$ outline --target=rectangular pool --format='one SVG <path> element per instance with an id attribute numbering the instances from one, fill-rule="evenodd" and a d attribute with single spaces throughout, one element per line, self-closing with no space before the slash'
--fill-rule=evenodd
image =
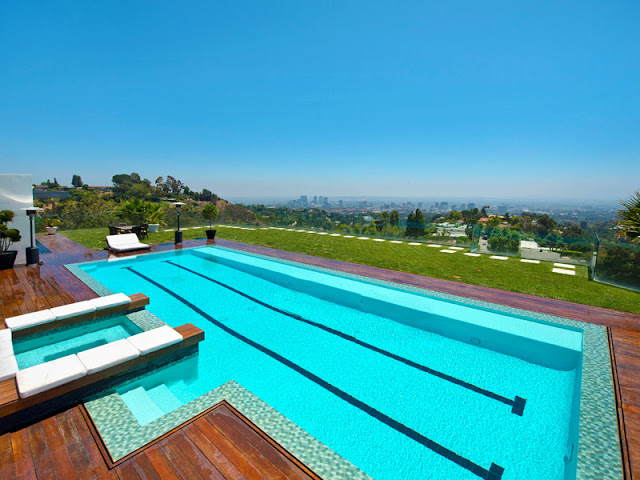
<path id="1" fill-rule="evenodd" d="M 111 290 L 128 294 L 143 292 L 151 298 L 148 309 L 173 327 L 189 322 L 206 331 L 197 356 L 126 385 L 117 391 L 141 426 L 150 424 L 190 401 L 233 379 L 371 477 L 379 480 L 444 479 L 570 479 L 576 477 L 583 348 L 583 330 L 440 298 L 401 288 L 214 247 L 207 247 L 79 266 L 82 270 Z"/>

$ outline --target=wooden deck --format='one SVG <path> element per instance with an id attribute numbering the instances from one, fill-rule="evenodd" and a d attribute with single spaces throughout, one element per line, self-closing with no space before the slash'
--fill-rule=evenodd
<path id="1" fill-rule="evenodd" d="M 622 312 L 455 282 L 360 265 L 223 240 L 194 240 L 186 241 L 180 246 L 169 244 L 153 246 L 151 251 L 160 251 L 214 244 L 308 264 L 410 285 L 451 294 L 607 326 L 609 332 L 618 398 L 618 409 L 625 478 L 640 480 L 640 315 Z M 62 266 L 66 264 L 108 258 L 107 251 L 94 252 L 60 235 L 37 237 L 42 246 L 40 255 L 43 265 L 17 268 L 0 272 L 0 287 L 1 297 L 0 320 L 15 315 L 95 297 L 97 295 Z M 29 447 L 31 441 L 25 429 L 11 434 L 10 443 L 14 445 L 12 461 L 17 470 L 29 464 L 26 454 L 20 449 Z M 126 467 L 127 471 L 144 472 L 154 454 L 160 459 L 159 449 L 167 456 L 164 448 L 155 446 L 139 458 L 140 465 Z M 30 427 L 38 432 L 50 427 L 57 415 Z M 1 469 L 5 458 L 3 445 L 10 441 L 3 437 L 0 441 L 0 478 L 4 479 Z M 60 415 L 78 420 L 73 409 Z M 33 441 L 38 447 L 42 442 L 42 434 L 36 433 Z M 207 478 L 243 478 L 236 476 L 210 476 Z M 266 475 L 249 478 L 282 478 Z M 97 463 L 90 468 L 100 468 Z M 124 466 L 116 474 L 125 471 Z M 141 478 L 159 478 L 154 476 L 145 477 Z M 166 478 L 175 478 L 168 474 Z"/>
<path id="2" fill-rule="evenodd" d="M 75 407 L 16 431 L 0 436 L 0 476 L 1 480 L 38 479 L 88 480 L 93 479 L 147 480 L 260 479 L 319 480 L 319 478 L 289 454 L 276 446 L 272 440 L 257 429 L 228 405 L 223 403 L 112 467 L 104 457 L 80 408 Z"/>

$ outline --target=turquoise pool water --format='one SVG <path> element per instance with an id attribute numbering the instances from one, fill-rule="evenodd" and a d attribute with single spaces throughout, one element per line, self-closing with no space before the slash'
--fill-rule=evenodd
<path id="1" fill-rule="evenodd" d="M 23 369 L 49 361 L 86 350 L 131 336 L 143 331 L 123 315 L 112 317 L 88 322 L 30 337 L 14 340 L 14 350 L 19 369 Z"/>
<path id="2" fill-rule="evenodd" d="M 141 424 L 146 424 L 232 378 L 375 479 L 486 479 L 490 472 L 503 479 L 562 479 L 574 476 L 581 363 L 582 335 L 576 330 L 453 302 L 212 247 L 114 262 L 89 264 L 81 268 L 112 290 L 129 294 L 142 292 L 150 296 L 149 310 L 174 327 L 191 321 L 206 332 L 198 355 L 130 384 L 118 391 Z"/>

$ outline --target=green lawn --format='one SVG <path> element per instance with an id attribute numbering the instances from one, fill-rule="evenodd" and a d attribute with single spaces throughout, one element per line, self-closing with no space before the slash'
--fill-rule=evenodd
<path id="1" fill-rule="evenodd" d="M 223 227 L 218 227 L 216 238 L 231 240 L 284 250 L 428 276 L 529 294 L 636 313 L 640 313 L 640 293 L 589 281 L 587 267 L 576 266 L 576 276 L 570 276 L 552 273 L 553 264 L 549 262 L 534 264 L 521 263 L 518 258 L 510 258 L 505 261 L 491 259 L 486 254 L 479 257 L 463 256 L 463 251 L 453 254 L 441 253 L 439 249 L 420 245 L 396 244 L 351 238 L 263 229 L 251 230 Z M 106 245 L 105 241 L 106 229 L 98 228 L 59 232 L 69 238 L 95 250 L 103 249 Z M 173 241 L 174 231 L 150 234 L 147 243 L 157 244 Z M 185 240 L 205 237 L 204 227 L 197 230 L 189 229 L 182 232 Z"/>

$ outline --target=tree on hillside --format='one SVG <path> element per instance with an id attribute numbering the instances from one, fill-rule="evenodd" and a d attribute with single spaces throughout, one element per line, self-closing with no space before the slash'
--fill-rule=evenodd
<path id="1" fill-rule="evenodd" d="M 73 174 L 71 183 L 73 187 L 79 188 L 83 186 L 83 183 L 80 176 L 76 174 Z"/>
<path id="2" fill-rule="evenodd" d="M 399 212 L 397 210 L 393 210 L 392 212 L 391 210 L 389 217 L 389 221 L 391 226 L 399 226 L 400 220 L 399 216 Z"/>
<path id="3" fill-rule="evenodd" d="M 389 226 L 390 218 L 390 217 L 388 212 L 383 212 L 381 213 L 376 215 L 375 223 L 378 232 L 382 231 L 385 227 Z"/>
<path id="4" fill-rule="evenodd" d="M 415 213 L 410 212 L 407 222 L 407 228 L 405 234 L 408 237 L 419 237 L 425 235 L 426 220 L 424 215 L 420 209 L 416 209 Z"/>

